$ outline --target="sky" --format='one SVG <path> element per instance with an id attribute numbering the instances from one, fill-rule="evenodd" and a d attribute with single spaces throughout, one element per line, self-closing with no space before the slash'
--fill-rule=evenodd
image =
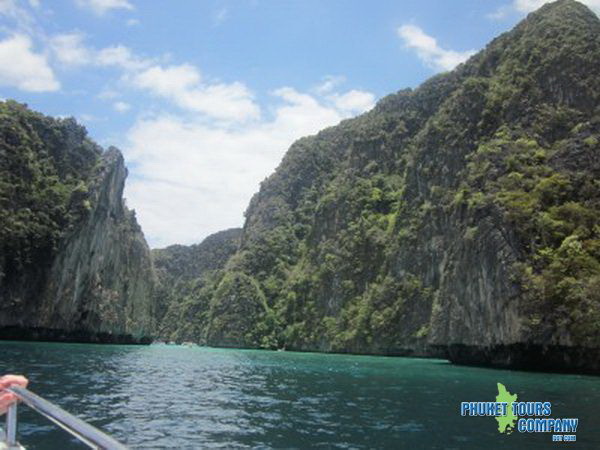
<path id="1" fill-rule="evenodd" d="M 529 12 L 544 4 L 545 0 L 370 0 L 0 0 L 0 97 L 28 104 L 32 109 L 57 117 L 74 117 L 88 129 L 89 136 L 104 147 L 115 146 L 122 150 L 129 172 L 125 193 L 128 206 L 134 210 L 151 247 L 196 243 L 216 231 L 243 225 L 243 214 L 252 195 L 259 189 L 259 183 L 275 170 L 289 146 L 299 138 L 369 110 L 381 97 L 407 87 L 416 87 L 432 75 L 454 68 L 499 34 L 510 29 Z M 600 12 L 600 0 L 585 0 L 587 5 Z"/>

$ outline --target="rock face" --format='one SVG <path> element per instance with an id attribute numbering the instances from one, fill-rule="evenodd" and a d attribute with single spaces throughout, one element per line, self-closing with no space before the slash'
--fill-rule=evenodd
<path id="1" fill-rule="evenodd" d="M 176 246 L 154 251 L 158 288 L 146 244 L 133 215 L 123 205 L 122 192 L 126 171 L 118 150 L 102 151 L 85 137 L 85 131 L 72 121 L 54 121 L 9 102 L 0 106 L 0 335 L 138 342 L 153 334 L 155 318 L 161 338 L 220 346 L 445 357 L 459 363 L 535 369 L 600 373 L 600 34 L 600 20 L 588 8 L 572 0 L 561 0 L 545 5 L 452 72 L 433 77 L 415 90 L 404 90 L 382 99 L 372 111 L 296 142 L 250 202 L 243 230 L 227 230 L 191 247 Z"/>
<path id="2" fill-rule="evenodd" d="M 178 341 L 194 341 L 206 343 L 205 323 L 210 307 L 208 300 L 211 296 L 212 280 L 217 277 L 229 259 L 238 249 L 242 230 L 235 228 L 216 233 L 207 237 L 199 244 L 189 246 L 173 245 L 163 249 L 152 249 L 152 255 L 158 279 L 156 293 L 158 334 L 162 339 Z"/>
<path id="3" fill-rule="evenodd" d="M 561 0 L 541 8 L 454 71 L 434 77 L 415 90 L 404 90 L 383 99 L 372 111 L 293 144 L 275 173 L 263 183 L 248 209 L 240 248 L 221 273 L 213 277 L 199 313 L 197 333 L 212 345 L 403 355 L 442 356 L 457 362 L 524 368 L 600 372 L 600 183 L 600 21 L 588 8 L 572 0 Z"/>
<path id="4" fill-rule="evenodd" d="M 3 206 L 0 267 L 0 336 L 7 338 L 136 343 L 149 342 L 155 330 L 153 294 L 155 278 L 149 250 L 134 213 L 126 208 L 122 195 L 127 172 L 121 153 L 115 147 L 104 151 L 87 139 L 85 131 L 71 119 L 55 120 L 33 112 L 15 102 L 7 102 L 0 105 L 2 115 L 0 141 L 0 163 L 6 184 L 0 186 Z"/>

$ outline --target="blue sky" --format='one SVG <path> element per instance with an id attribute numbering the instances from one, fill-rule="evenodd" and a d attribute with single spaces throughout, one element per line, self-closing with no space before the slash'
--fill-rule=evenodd
<path id="1" fill-rule="evenodd" d="M 114 145 L 122 149 L 130 172 L 125 194 L 152 247 L 199 242 L 208 235 L 225 228 L 243 225 L 243 211 L 261 181 L 273 171 L 290 144 L 296 139 L 370 109 L 380 97 L 406 87 L 415 87 L 435 73 L 449 70 L 545 2 L 541 0 L 447 1 L 267 0 L 0 0 L 0 98 L 13 98 L 41 112 L 56 116 L 73 116 L 86 126 L 91 137 L 103 146 Z M 600 9 L 600 0 L 586 0 L 597 13 Z"/>

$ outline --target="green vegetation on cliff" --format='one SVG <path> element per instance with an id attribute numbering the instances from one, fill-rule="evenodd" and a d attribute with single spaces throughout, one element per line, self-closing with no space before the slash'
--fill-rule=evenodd
<path id="1" fill-rule="evenodd" d="M 125 207 L 122 194 L 127 171 L 119 151 L 112 147 L 105 152 L 88 138 L 86 130 L 72 119 L 54 119 L 32 111 L 25 106 L 12 101 L 0 102 L 0 337 L 68 340 L 133 341 L 150 337 L 153 332 L 153 274 L 149 251 L 134 214 Z"/>
<path id="2" fill-rule="evenodd" d="M 168 340 L 205 342 L 206 320 L 209 314 L 213 286 L 212 281 L 217 277 L 227 261 L 237 250 L 240 243 L 241 229 L 230 229 L 210 235 L 199 244 L 189 246 L 173 245 L 163 249 L 152 249 L 152 256 L 158 279 L 157 287 L 155 293 L 157 301 L 156 316 L 158 324 L 158 336 Z"/>
<path id="3" fill-rule="evenodd" d="M 407 89 L 382 99 L 372 111 L 293 143 L 277 170 L 263 183 L 247 209 L 244 229 L 223 231 L 192 247 L 174 246 L 152 252 L 155 268 L 133 212 L 126 209 L 121 195 L 127 170 L 117 149 L 103 152 L 72 119 L 52 120 L 11 101 L 0 104 L 0 325 L 92 330 L 112 334 L 152 334 L 156 319 L 160 338 L 179 341 L 190 340 L 209 345 L 386 354 L 440 355 L 462 362 L 600 371 L 600 58 L 600 20 L 588 8 L 572 0 L 558 0 L 539 9 L 452 72 L 437 75 L 413 90 Z M 33 311 L 41 318 L 27 322 Z"/>
<path id="4" fill-rule="evenodd" d="M 90 208 L 88 193 L 91 177 L 100 160 L 101 149 L 85 137 L 87 132 L 72 119 L 56 120 L 30 110 L 25 106 L 9 100 L 0 104 L 0 294 L 4 300 L 4 307 L 9 306 L 10 301 L 18 301 L 27 289 L 39 290 L 43 281 L 41 273 L 49 267 L 58 244 L 65 233 L 86 215 Z M 24 275 L 33 272 L 40 272 L 40 277 L 34 280 Z"/>
<path id="5" fill-rule="evenodd" d="M 60 240 L 69 229 L 88 213 L 90 206 L 88 198 L 89 183 L 93 172 L 99 162 L 101 149 L 86 138 L 86 131 L 72 119 L 56 120 L 34 112 L 13 101 L 0 102 L 0 292 L 6 297 L 14 289 L 27 283 L 22 276 L 28 270 L 37 270 L 39 266 L 48 266 Z"/>
<path id="6" fill-rule="evenodd" d="M 597 219 L 600 215 L 600 106 L 600 21 L 588 8 L 572 0 L 561 0 L 541 8 L 454 71 L 434 77 L 415 90 L 404 90 L 382 99 L 372 111 L 294 143 L 273 175 L 264 182 L 248 208 L 241 247 L 204 290 L 201 333 L 210 344 L 309 350 L 404 354 L 451 354 L 454 348 L 469 348 L 478 361 L 512 365 L 529 356 L 515 353 L 510 348 L 600 348 L 600 230 Z M 600 369 L 597 364 L 560 351 L 549 358 L 558 366 Z"/>

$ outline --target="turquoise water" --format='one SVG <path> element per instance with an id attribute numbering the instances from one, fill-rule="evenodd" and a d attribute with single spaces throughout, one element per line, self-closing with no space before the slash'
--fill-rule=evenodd
<path id="1" fill-rule="evenodd" d="M 600 448 L 600 377 L 532 373 L 454 366 L 444 361 L 419 359 L 177 347 L 173 346 L 122 346 L 71 344 L 0 342 L 0 372 L 24 373 L 31 379 L 30 389 L 96 425 L 133 448 L 386 448 L 437 449 Z M 496 382 L 501 382 L 522 401 L 552 401 L 552 418 L 578 417 L 579 424 L 576 443 L 552 443 L 550 433 L 502 435 L 498 431 L 495 419 L 486 417 L 460 417 L 460 401 L 493 401 L 497 393 Z M 30 449 L 58 449 L 83 448 L 64 433 L 23 406 L 20 410 L 19 440 Z"/>

